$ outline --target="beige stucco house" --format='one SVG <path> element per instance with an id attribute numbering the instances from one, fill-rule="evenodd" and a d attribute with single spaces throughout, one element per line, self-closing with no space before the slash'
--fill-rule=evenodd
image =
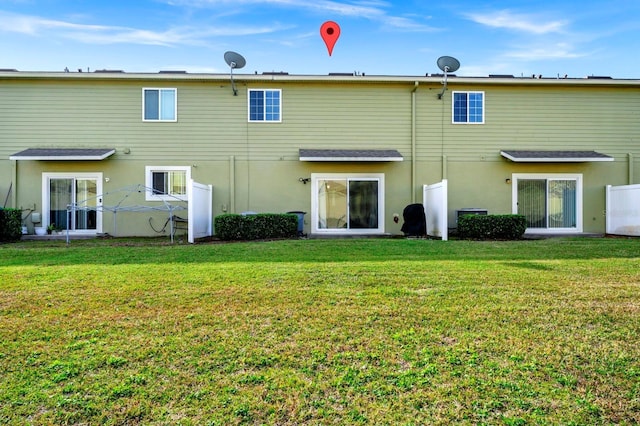
<path id="1" fill-rule="evenodd" d="M 605 186 L 640 183 L 640 81 L 599 78 L 556 79 L 501 76 L 471 78 L 449 76 L 445 91 L 442 76 L 289 75 L 285 73 L 234 74 L 237 96 L 233 92 L 229 75 L 195 74 L 180 72 L 141 73 L 109 72 L 27 72 L 0 70 L 0 197 L 5 206 L 25 209 L 25 225 L 33 232 L 33 213 L 42 227 L 52 223 L 78 234 L 154 235 L 166 218 L 162 205 L 178 205 L 186 199 L 185 184 L 190 179 L 213 186 L 213 216 L 224 213 L 305 211 L 305 234 L 318 235 L 401 234 L 402 221 L 392 220 L 409 204 L 423 201 L 423 186 L 447 180 L 447 211 L 449 227 L 455 227 L 457 211 L 466 208 L 486 209 L 490 214 L 521 213 L 528 217 L 530 233 L 605 233 Z M 79 203 L 90 208 L 67 215 L 68 204 Z M 151 207 L 147 209 L 113 209 L 126 205 Z"/>

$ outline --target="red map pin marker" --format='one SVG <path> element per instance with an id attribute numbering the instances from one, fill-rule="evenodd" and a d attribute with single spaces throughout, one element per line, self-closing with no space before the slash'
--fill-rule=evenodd
<path id="1" fill-rule="evenodd" d="M 340 26 L 336 22 L 328 21 L 323 23 L 320 29 L 320 34 L 326 45 L 330 56 L 332 55 L 333 48 L 338 39 L 340 35 Z"/>

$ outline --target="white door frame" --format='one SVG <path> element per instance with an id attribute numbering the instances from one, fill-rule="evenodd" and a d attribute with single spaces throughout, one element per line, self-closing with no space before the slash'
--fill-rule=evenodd
<path id="1" fill-rule="evenodd" d="M 514 173 L 512 176 L 512 214 L 518 214 L 518 179 L 560 180 L 576 180 L 576 228 L 527 228 L 526 233 L 543 234 L 583 233 L 583 175 L 578 173 Z"/>
<path id="2" fill-rule="evenodd" d="M 384 173 L 311 173 L 311 232 L 318 234 L 334 234 L 357 235 L 373 234 L 374 235 L 385 233 L 385 177 Z M 374 229 L 339 229 L 333 228 L 327 229 L 318 227 L 319 215 L 318 181 L 327 179 L 346 180 L 356 180 L 358 179 L 376 181 L 378 182 L 378 228 Z"/>
<path id="3" fill-rule="evenodd" d="M 99 172 L 91 173 L 61 172 L 46 172 L 42 174 L 42 226 L 45 227 L 49 226 L 50 208 L 50 179 L 96 179 L 96 193 L 97 197 L 96 202 L 96 230 L 70 230 L 70 233 L 77 234 L 88 234 L 90 235 L 102 233 L 102 211 L 100 207 L 102 206 L 103 182 L 103 173 Z M 85 200 L 76 200 L 80 202 Z"/>

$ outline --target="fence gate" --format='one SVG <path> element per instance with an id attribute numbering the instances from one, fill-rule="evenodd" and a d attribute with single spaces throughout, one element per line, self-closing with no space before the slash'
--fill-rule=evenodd
<path id="1" fill-rule="evenodd" d="M 634 185 L 614 186 L 606 185 L 606 233 L 609 234 L 631 236 L 640 236 L 640 183 Z"/>
<path id="2" fill-rule="evenodd" d="M 188 204 L 188 243 L 194 243 L 195 239 L 212 236 L 213 232 L 212 225 L 213 214 L 212 210 L 213 202 L 212 204 L 213 189 L 212 185 L 206 185 L 198 183 L 191 179 L 187 188 Z"/>
<path id="3" fill-rule="evenodd" d="M 423 202 L 426 218 L 427 235 L 440 238 L 444 241 L 448 240 L 448 197 L 447 180 L 445 180 L 435 184 L 423 186 Z"/>

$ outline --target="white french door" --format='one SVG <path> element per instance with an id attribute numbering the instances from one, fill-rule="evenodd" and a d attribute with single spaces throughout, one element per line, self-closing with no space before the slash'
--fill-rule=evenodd
<path id="1" fill-rule="evenodd" d="M 312 174 L 312 233 L 321 233 L 352 234 L 375 234 L 384 232 L 384 174 Z"/>
<path id="2" fill-rule="evenodd" d="M 64 230 L 68 229 L 76 233 L 84 233 L 93 234 L 102 232 L 102 213 L 100 208 L 102 204 L 102 173 L 43 173 L 43 212 L 44 226 L 53 225 L 58 229 Z M 69 211 L 70 206 L 76 207 Z"/>
<path id="3" fill-rule="evenodd" d="M 514 174 L 512 179 L 513 185 L 513 197 L 514 203 L 513 212 L 525 216 L 527 220 L 527 232 L 546 232 L 550 233 L 569 232 L 582 232 L 582 175 L 578 174 Z"/>

